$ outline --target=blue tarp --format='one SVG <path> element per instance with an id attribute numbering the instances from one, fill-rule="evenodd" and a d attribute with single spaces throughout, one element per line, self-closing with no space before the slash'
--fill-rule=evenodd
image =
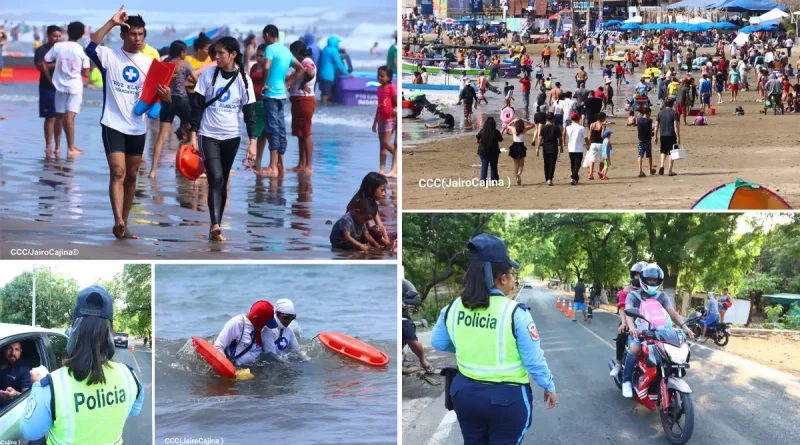
<path id="1" fill-rule="evenodd" d="M 732 12 L 763 11 L 769 11 L 773 9 L 778 8 L 783 11 L 789 10 L 783 6 L 768 0 L 728 0 L 716 5 L 714 9 L 725 9 Z"/>
<path id="2" fill-rule="evenodd" d="M 775 32 L 778 30 L 777 26 L 772 25 L 770 26 L 765 26 L 758 25 L 754 26 L 747 26 L 740 29 L 740 32 L 748 33 L 759 32 Z"/>
<path id="3" fill-rule="evenodd" d="M 638 24 L 634 23 L 626 23 L 619 27 L 620 30 L 636 30 L 641 28 L 642 27 Z"/>

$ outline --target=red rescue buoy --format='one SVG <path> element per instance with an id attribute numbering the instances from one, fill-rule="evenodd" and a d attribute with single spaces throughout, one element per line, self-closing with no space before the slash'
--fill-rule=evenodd
<path id="1" fill-rule="evenodd" d="M 192 181 L 196 181 L 205 171 L 205 166 L 198 152 L 191 145 L 185 145 L 180 148 L 177 154 L 176 165 L 178 170 L 183 176 Z"/>
<path id="2" fill-rule="evenodd" d="M 390 360 L 387 354 L 376 348 L 361 341 L 343 334 L 334 332 L 323 332 L 318 335 L 320 342 L 326 347 L 332 351 L 344 356 L 351 358 L 367 365 L 379 367 L 386 366 Z"/>
<path id="3" fill-rule="evenodd" d="M 220 352 L 212 345 L 204 339 L 195 336 L 191 336 L 192 343 L 197 353 L 201 355 L 210 366 L 218 373 L 224 377 L 233 379 L 236 378 L 236 372 L 232 363 Z"/>

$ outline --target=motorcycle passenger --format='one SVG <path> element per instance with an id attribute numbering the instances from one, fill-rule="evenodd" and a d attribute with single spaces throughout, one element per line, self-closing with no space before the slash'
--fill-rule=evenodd
<path id="1" fill-rule="evenodd" d="M 643 268 L 640 278 L 640 289 L 629 292 L 626 299 L 626 308 L 638 308 L 640 312 L 650 323 L 650 329 L 664 329 L 670 326 L 669 319 L 684 330 L 688 338 L 693 339 L 694 335 L 686 325 L 686 320 L 681 317 L 673 307 L 667 294 L 659 290 L 664 280 L 663 270 L 656 263 L 651 263 Z M 629 352 L 624 363 L 622 392 L 624 397 L 629 398 L 633 396 L 631 383 L 637 359 L 641 349 L 640 347 L 639 330 L 647 328 L 647 323 L 635 324 L 633 318 L 627 316 L 627 322 L 630 334 L 628 342 Z M 668 317 L 664 316 L 664 309 L 667 313 Z"/>
<path id="2" fill-rule="evenodd" d="M 465 443 L 519 444 L 532 424 L 532 392 L 530 384 L 531 376 L 543 390 L 548 409 L 554 408 L 557 401 L 554 382 L 540 345 L 539 334 L 528 308 L 506 296 L 513 290 L 515 271 L 520 266 L 510 258 L 504 242 L 499 238 L 486 234 L 480 234 L 470 240 L 468 245 L 471 261 L 464 278 L 463 294 L 443 309 L 432 331 L 431 345 L 439 351 L 455 352 L 459 370 L 453 377 L 446 395 L 450 397 Z"/>
<path id="3" fill-rule="evenodd" d="M 706 342 L 707 329 L 709 325 L 713 325 L 719 321 L 719 304 L 711 291 L 708 294 L 708 299 L 704 316 L 700 320 L 700 322 L 703 326 L 703 332 L 701 336 L 698 340 L 700 342 Z"/>
<path id="4" fill-rule="evenodd" d="M 720 316 L 720 322 L 723 323 L 725 322 L 725 316 L 728 308 L 732 306 L 732 298 L 728 292 L 728 288 L 724 288 L 722 296 L 718 299 Z"/>
<path id="5" fill-rule="evenodd" d="M 639 289 L 639 280 L 642 270 L 648 264 L 642 261 L 633 265 L 630 271 L 630 283 L 621 290 L 618 295 L 618 299 L 617 308 L 620 319 L 616 341 L 616 359 L 617 363 L 610 373 L 612 377 L 618 375 L 622 368 L 622 362 L 629 335 L 627 321 L 627 316 L 624 311 L 626 302 L 627 295 L 632 291 Z"/>

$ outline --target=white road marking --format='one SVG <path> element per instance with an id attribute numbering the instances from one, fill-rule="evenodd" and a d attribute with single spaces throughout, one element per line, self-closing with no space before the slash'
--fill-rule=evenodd
<path id="1" fill-rule="evenodd" d="M 442 445 L 447 443 L 447 440 L 454 426 L 458 423 L 455 411 L 448 411 L 443 418 L 432 437 L 427 443 L 427 445 Z"/>

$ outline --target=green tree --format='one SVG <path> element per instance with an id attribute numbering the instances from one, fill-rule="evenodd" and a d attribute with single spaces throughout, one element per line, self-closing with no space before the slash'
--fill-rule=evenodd
<path id="1" fill-rule="evenodd" d="M 47 328 L 66 328 L 71 324 L 76 295 L 79 290 L 78 283 L 73 279 L 60 274 L 55 274 L 47 269 L 38 269 L 36 273 L 36 325 Z M 30 325 L 32 313 L 32 302 L 33 272 L 27 271 L 15 277 L 0 290 L 0 299 L 3 309 L 0 313 L 0 322 Z"/>

